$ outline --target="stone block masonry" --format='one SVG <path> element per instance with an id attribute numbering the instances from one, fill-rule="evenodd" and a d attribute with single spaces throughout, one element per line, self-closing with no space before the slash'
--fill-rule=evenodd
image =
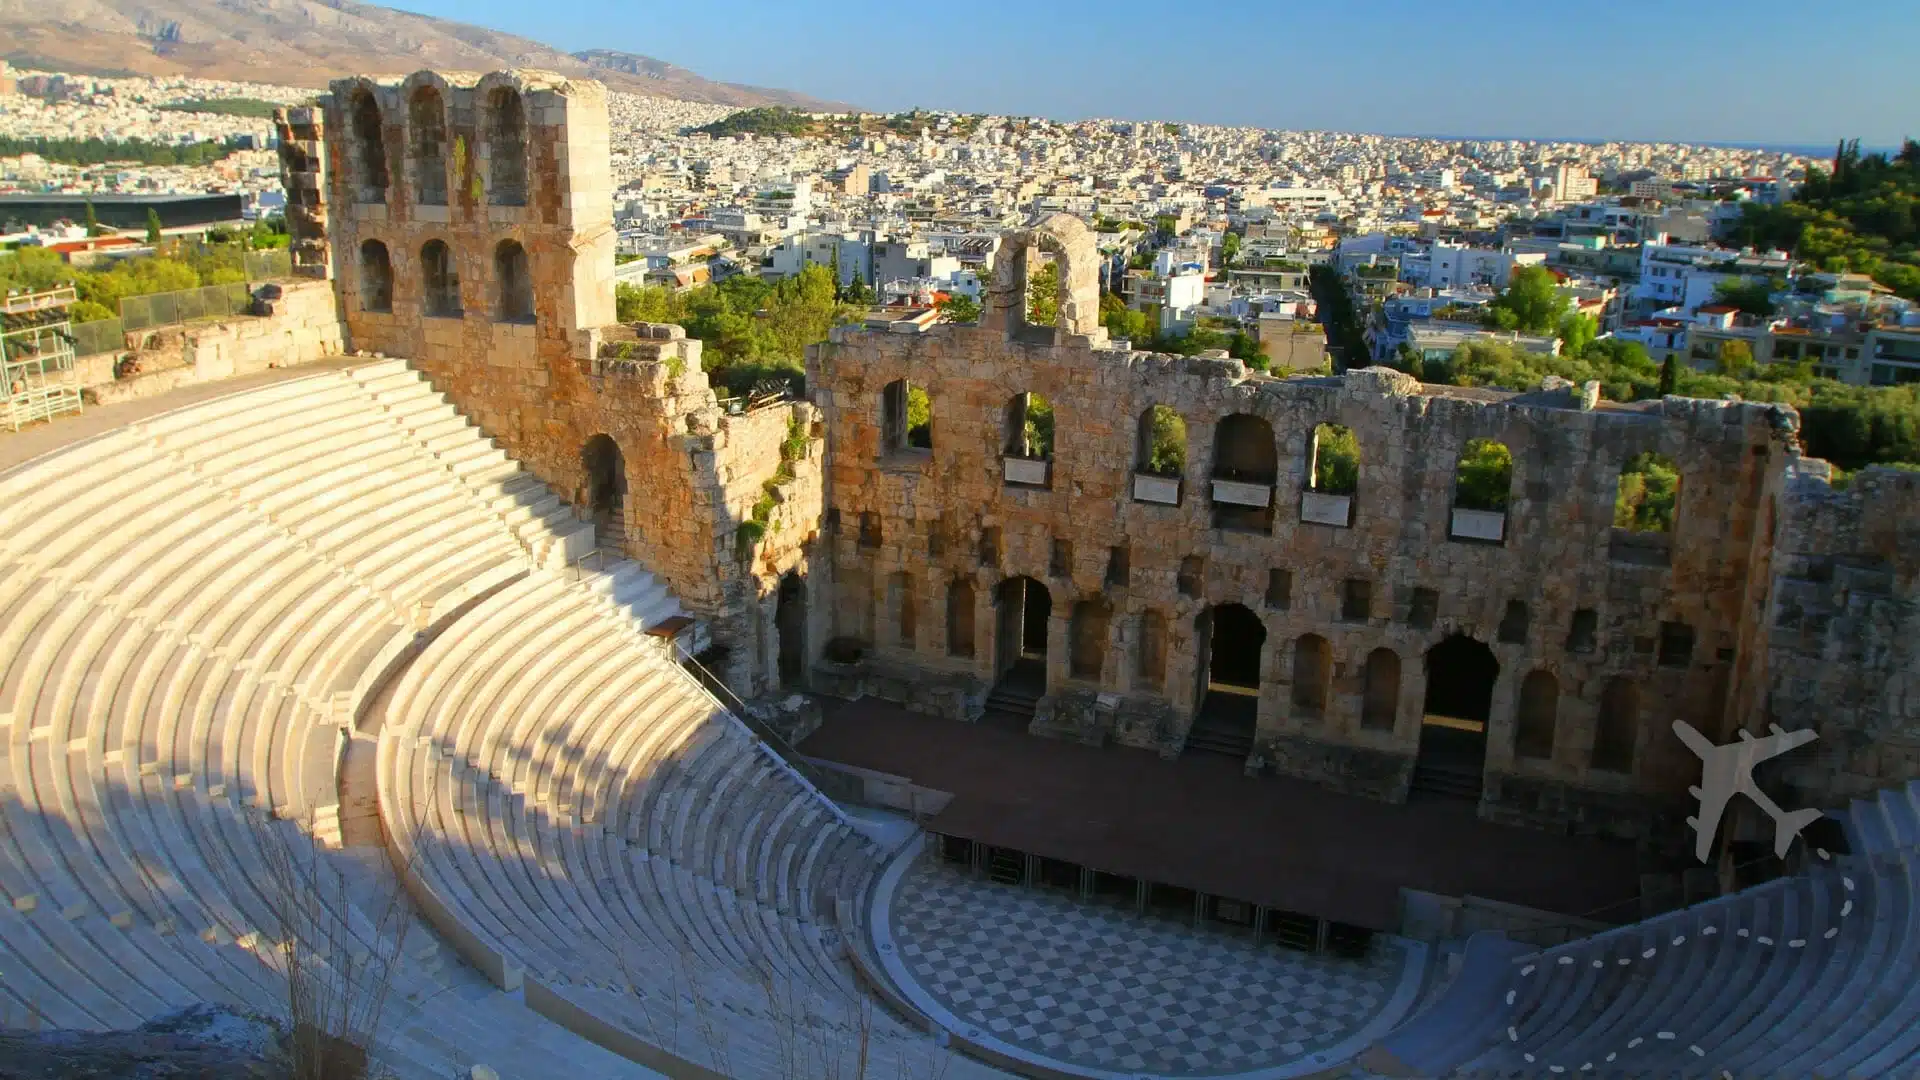
<path id="1" fill-rule="evenodd" d="M 702 374 L 700 345 L 675 326 L 615 325 L 606 95 L 600 85 L 533 70 L 340 80 L 317 110 L 287 110 L 280 123 L 299 266 L 330 281 L 345 348 L 406 357 L 511 454 L 589 513 L 618 514 L 625 551 L 664 579 L 726 649 L 721 674 L 744 696 L 789 686 L 864 688 L 929 711 L 973 718 L 1010 667 L 1044 669 L 1034 731 L 1181 753 L 1201 744 L 1244 754 L 1247 769 L 1302 776 L 1344 790 L 1397 801 L 1440 764 L 1449 719 L 1479 726 L 1468 778 L 1483 817 L 1675 842 L 1698 763 L 1670 734 L 1678 718 L 1723 741 L 1769 721 L 1822 725 L 1821 757 L 1781 761 L 1808 798 L 1833 798 L 1920 772 L 1911 687 L 1915 539 L 1886 523 L 1914 518 L 1913 478 L 1867 477 L 1837 494 L 1801 456 L 1792 409 L 1730 401 L 1601 402 L 1562 384 L 1523 394 L 1428 386 L 1385 368 L 1276 381 L 1222 357 L 1181 358 L 1111 349 L 1098 320 L 1097 245 L 1081 221 L 1055 214 L 1004 238 L 981 324 L 886 334 L 845 326 L 809 352 L 809 400 L 731 414 Z M 1651 451 L 1675 466 L 1681 486 L 1671 531 L 1639 534 L 1613 527 L 1615 492 L 1627 462 Z M 1360 449 L 1350 491 L 1315 487 L 1320 424 L 1350 428 Z M 1183 466 L 1152 465 L 1153 406 L 1169 407 L 1184 421 Z M 1057 321 L 1030 325 L 1025 280 L 1047 261 L 1061 276 Z M 931 395 L 931 450 L 907 438 L 909 388 Z M 1511 472 L 1456 469 L 1477 439 L 1505 445 Z"/>
<path id="2" fill-rule="evenodd" d="M 1563 388 L 1523 395 L 1429 386 L 1384 368 L 1325 378 L 1265 379 L 1233 361 L 1106 350 L 1098 336 L 1058 326 L 1050 345 L 1018 323 L 1018 275 L 1004 275 L 987 323 L 898 336 L 844 328 L 813 352 L 809 375 L 828 430 L 827 503 L 835 587 L 833 632 L 870 645 L 875 688 L 960 684 L 970 691 L 938 697 L 964 716 L 1018 656 L 1034 654 L 1033 631 L 1006 613 L 1004 583 L 1025 576 L 1048 592 L 1041 730 L 1179 752 L 1211 679 L 1208 625 L 1229 604 L 1250 610 L 1265 636 L 1257 660 L 1255 727 L 1247 763 L 1376 797 L 1403 799 L 1421 748 L 1434 646 L 1458 634 L 1484 644 L 1498 663 L 1486 722 L 1483 816 L 1630 837 L 1672 831 L 1698 763 L 1669 733 L 1678 718 L 1725 738 L 1752 721 L 1753 689 L 1766 683 L 1768 642 L 1755 625 L 1772 577 L 1773 503 L 1798 452 L 1796 415 L 1776 406 L 1682 399 L 1597 407 Z M 1497 540 L 1455 539 L 1455 464 L 1475 438 L 1503 442 L 1514 462 Z M 1617 483 L 1629 459 L 1652 450 L 1673 463 L 1683 477 L 1672 533 L 1645 537 L 1612 526 Z M 1349 525 L 1316 521 L 1300 510 L 1312 490 L 1315 427 L 1325 422 L 1352 429 L 1361 453 Z M 1156 405 L 1178 412 L 1188 433 L 1177 506 L 1137 497 L 1147 411 Z M 1009 483 L 1003 467 L 1026 394 L 1050 404 L 1053 441 L 1045 485 Z M 933 450 L 906 453 L 888 443 L 887 400 L 905 384 L 930 395 Z M 1600 727 L 1629 712 L 1624 755 L 1596 755 Z M 1546 742 L 1522 747 L 1518 731 L 1524 711 L 1545 712 Z M 1239 492 L 1270 489 L 1270 517 Z M 1210 481 L 1226 476 L 1230 503 L 1225 514 Z M 1272 474 L 1250 477 L 1236 466 L 1265 460 Z"/>
<path id="3" fill-rule="evenodd" d="M 283 153 L 290 189 L 322 194 L 298 205 L 300 237 L 329 254 L 338 307 L 350 348 L 406 358 L 514 457 L 584 510 L 589 510 L 588 440 L 605 435 L 618 447 L 625 551 L 665 580 L 727 650 L 721 674 L 743 696 L 774 689 L 773 595 L 783 575 L 808 573 L 808 544 L 820 518 L 818 446 L 808 405 L 789 402 L 744 416 L 726 415 L 701 369 L 700 345 L 677 327 L 614 324 L 614 246 L 606 95 L 602 85 L 535 70 L 484 74 L 423 71 L 397 81 L 338 79 L 315 117 L 291 109 L 283 121 L 289 132 L 325 147 L 320 162 Z M 764 496 L 777 504 L 750 541 L 739 534 Z M 805 448 L 783 467 L 781 447 L 796 426 Z"/>

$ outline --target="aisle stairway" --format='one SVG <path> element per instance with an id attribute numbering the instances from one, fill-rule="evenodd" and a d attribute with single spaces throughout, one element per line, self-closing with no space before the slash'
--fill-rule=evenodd
<path id="1" fill-rule="evenodd" d="M 368 691 L 430 632 L 469 606 L 592 547 L 593 534 L 399 362 L 388 361 L 292 380 L 158 416 L 61 450 L 0 475 L 0 936 L 0 1023 L 95 1030 L 133 1026 L 162 1011 L 202 999 L 282 1011 L 287 991 L 274 938 L 282 925 L 273 867 L 288 851 L 307 852 L 325 896 L 347 856 L 314 852 L 305 829 L 324 839 L 334 832 L 337 751 Z M 487 986 L 424 933 L 410 940 L 391 995 L 381 1063 L 401 1078 L 443 1078 L 480 1063 L 506 1076 L 550 1075 L 556 1062 L 589 1076 L 650 1076 L 649 1071 L 546 1022 Z M 339 940 L 307 940 L 318 970 L 392 948 L 367 910 L 353 903 L 340 912 Z M 616 563 L 594 583 L 634 597 L 637 568 Z M 669 596 L 628 606 L 644 620 L 678 613 Z M 378 878 L 350 890 L 359 897 L 378 890 Z"/>
<path id="2" fill-rule="evenodd" d="M 1603 1077 L 1905 1078 L 1920 1075 L 1920 787 L 1920 782 L 1857 801 L 1840 816 L 1853 853 L 1833 855 L 1802 873 L 1555 948 L 1535 952 L 1487 935 L 1475 938 L 1459 978 L 1444 997 L 1360 1059 L 1360 1067 L 1387 1076 L 1535 1077 L 1562 1074 Z"/>

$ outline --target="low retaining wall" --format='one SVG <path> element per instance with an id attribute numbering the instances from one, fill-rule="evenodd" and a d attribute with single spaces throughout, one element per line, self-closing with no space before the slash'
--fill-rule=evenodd
<path id="1" fill-rule="evenodd" d="M 130 332 L 128 347 L 143 371 L 118 380 L 113 373 L 122 351 L 79 356 L 64 381 L 81 387 L 87 404 L 102 405 L 151 397 L 181 387 L 315 361 L 344 352 L 344 340 L 329 282 L 314 281 L 285 285 L 272 315 L 239 317 Z"/>

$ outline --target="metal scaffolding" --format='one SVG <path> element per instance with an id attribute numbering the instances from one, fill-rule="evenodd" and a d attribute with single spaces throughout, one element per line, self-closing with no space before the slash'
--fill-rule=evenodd
<path id="1" fill-rule="evenodd" d="M 11 429 L 17 431 L 22 425 L 81 410 L 80 388 L 67 382 L 51 380 L 50 376 L 71 371 L 75 360 L 69 308 L 78 298 L 72 285 L 34 292 L 9 292 L 0 303 L 0 385 L 5 391 L 4 405 L 0 409 Z"/>

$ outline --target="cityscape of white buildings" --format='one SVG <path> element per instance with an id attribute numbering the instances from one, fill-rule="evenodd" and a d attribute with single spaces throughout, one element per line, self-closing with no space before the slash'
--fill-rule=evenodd
<path id="1" fill-rule="evenodd" d="M 1107 257 L 1102 284 L 1168 334 L 1211 320 L 1259 334 L 1280 366 L 1316 366 L 1320 353 L 1296 348 L 1299 324 L 1315 317 L 1310 268 L 1328 264 L 1352 288 L 1374 361 L 1437 354 L 1481 333 L 1477 314 L 1523 265 L 1548 267 L 1577 310 L 1593 316 L 1600 330 L 1703 365 L 1717 363 L 1726 340 L 1743 339 L 1758 362 L 1804 358 L 1851 382 L 1920 379 L 1920 345 L 1900 336 L 1920 318 L 1863 279 L 1802 274 L 1785 255 L 1721 247 L 1745 200 L 1786 199 L 1811 162 L 1796 153 L 1667 143 L 1465 140 L 1116 120 L 1071 121 L 919 112 L 888 117 L 814 117 L 809 135 L 710 135 L 693 130 L 738 110 L 613 92 L 609 102 L 621 281 L 683 290 L 739 274 L 785 277 L 810 264 L 828 265 L 884 302 L 925 303 L 941 294 L 979 296 L 1002 230 L 1038 214 L 1068 211 L 1093 223 Z M 252 148 L 200 167 L 65 166 L 28 156 L 0 159 L 0 193 L 238 192 L 263 211 L 279 204 L 270 120 L 160 109 L 166 103 L 240 97 L 295 103 L 313 94 L 299 88 L 185 79 L 110 79 L 0 71 L 0 137 L 227 143 Z M 1764 280 L 1781 288 L 1775 317 L 1732 317 L 1714 300 L 1727 279 Z M 1506 338 L 1519 348 L 1553 349 L 1554 340 Z"/>

